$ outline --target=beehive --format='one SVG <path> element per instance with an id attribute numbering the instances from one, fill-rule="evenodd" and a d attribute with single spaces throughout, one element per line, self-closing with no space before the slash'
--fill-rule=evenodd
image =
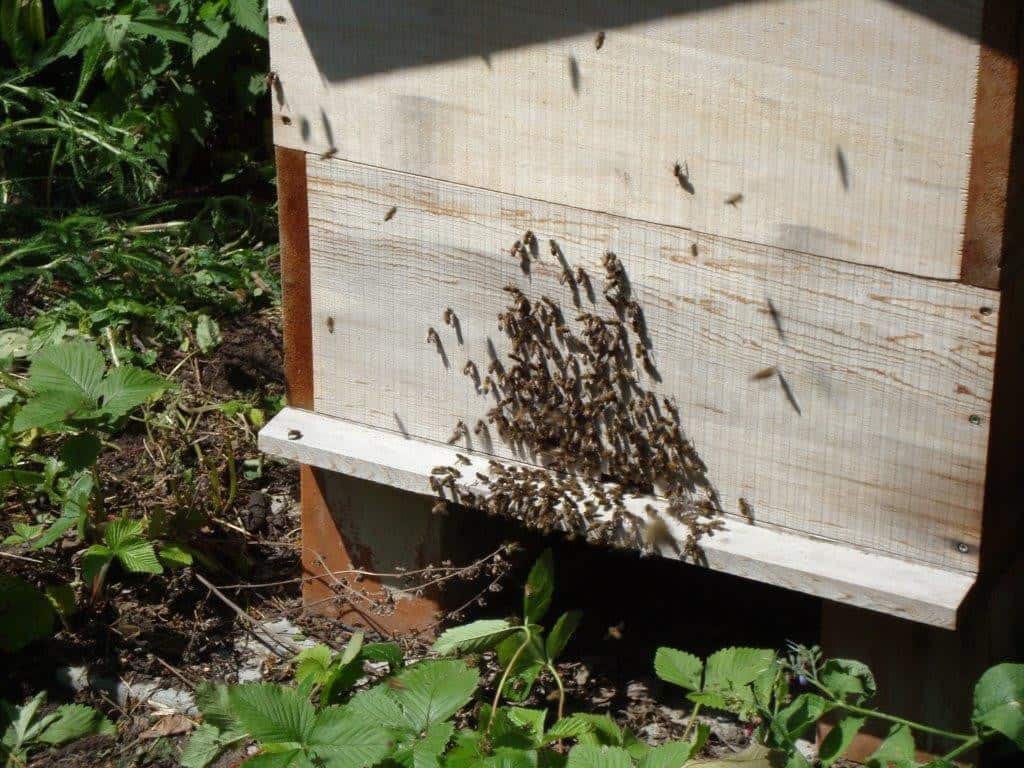
<path id="1" fill-rule="evenodd" d="M 270 0 L 275 142 L 279 149 L 291 403 L 260 435 L 265 450 L 309 465 L 427 496 L 431 467 L 452 464 L 457 450 L 485 470 L 488 458 L 537 464 L 496 436 L 449 438 L 456 423 L 475 424 L 492 405 L 462 368 L 469 359 L 483 369 L 500 334 L 494 322 L 514 284 L 534 301 L 547 294 L 569 311 L 610 312 L 599 290 L 577 310 L 559 259 L 545 254 L 549 240 L 600 284 L 604 254 L 616 253 L 644 310 L 657 372 L 644 385 L 678 403 L 682 429 L 698 451 L 726 520 L 724 529 L 701 542 L 707 567 L 948 628 L 980 569 L 990 436 L 1001 302 L 1016 96 L 1015 5 L 1002 3 L 847 0 L 577 3 L 396 0 L 336 5 L 325 0 Z M 510 248 L 528 230 L 545 246 L 527 270 Z M 441 320 L 447 307 L 459 316 L 458 334 Z M 741 514 L 741 499 L 755 512 L 753 524 Z M 441 344 L 424 343 L 432 326 Z M 325 522 L 307 510 L 308 525 Z"/>

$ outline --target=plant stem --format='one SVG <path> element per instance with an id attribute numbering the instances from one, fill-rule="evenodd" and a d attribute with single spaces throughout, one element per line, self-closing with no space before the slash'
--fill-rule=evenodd
<path id="1" fill-rule="evenodd" d="M 554 678 L 559 691 L 559 695 L 557 713 L 557 719 L 560 720 L 564 717 L 565 693 L 564 685 L 560 675 L 557 671 L 553 663 L 549 660 L 547 663 L 547 667 Z"/>
<path id="2" fill-rule="evenodd" d="M 982 739 L 976 735 L 975 735 L 943 756 L 942 760 L 952 763 L 954 759 L 960 756 L 960 755 L 977 747 L 982 743 Z"/>
<path id="3" fill-rule="evenodd" d="M 533 639 L 528 626 L 524 625 L 518 628 L 522 629 L 525 635 L 523 643 L 517 648 L 503 672 L 496 690 L 492 701 L 491 716 L 485 731 L 485 735 L 489 733 L 492 724 L 499 704 L 500 696 L 509 675 L 515 664 L 522 653 Z"/>
<path id="4" fill-rule="evenodd" d="M 695 705 L 688 722 L 681 737 L 683 741 L 688 741 L 691 731 L 697 722 L 697 718 L 700 712 L 702 704 L 698 702 Z"/>

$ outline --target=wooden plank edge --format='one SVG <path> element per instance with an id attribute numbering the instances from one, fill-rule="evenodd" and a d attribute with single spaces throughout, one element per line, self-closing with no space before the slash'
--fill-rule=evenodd
<path id="1" fill-rule="evenodd" d="M 958 609 L 975 580 L 973 575 L 859 550 L 838 543 L 804 537 L 726 517 L 724 529 L 702 541 L 707 568 L 938 627 L 955 629 Z M 465 490 L 482 492 L 481 484 L 474 479 L 476 472 L 488 473 L 488 456 L 294 408 L 285 408 L 260 431 L 259 448 L 268 454 L 432 497 L 428 482 L 432 466 L 455 464 L 457 450 L 470 457 L 471 465 L 462 468 Z M 631 498 L 627 505 L 641 516 L 647 503 L 663 509 L 665 501 L 652 497 Z M 677 539 L 686 537 L 681 526 L 666 518 Z M 670 557 L 680 557 L 666 546 L 660 554 Z"/>
<path id="2" fill-rule="evenodd" d="M 1007 243 L 1008 211 L 1014 206 L 1010 198 L 1016 191 L 1011 181 L 1014 147 L 1020 144 L 1021 127 L 1015 119 L 1019 96 L 1019 59 L 1021 12 L 1021 0 L 986 0 L 983 14 L 975 99 L 974 120 L 961 261 L 961 282 L 979 287 L 999 289 Z"/>

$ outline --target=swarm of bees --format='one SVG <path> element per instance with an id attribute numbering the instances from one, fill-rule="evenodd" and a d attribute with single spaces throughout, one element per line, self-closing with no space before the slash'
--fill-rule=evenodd
<path id="1" fill-rule="evenodd" d="M 439 500 L 434 509 L 441 513 L 449 502 L 481 507 L 492 516 L 512 517 L 546 532 L 557 530 L 596 542 L 655 551 L 668 546 L 694 561 L 703 559 L 698 542 L 721 528 L 723 511 L 706 476 L 706 467 L 682 431 L 675 403 L 641 386 L 640 367 L 652 375 L 651 347 L 641 306 L 632 297 L 624 266 L 612 251 L 603 256 L 604 277 L 602 293 L 612 312 L 578 310 L 570 323 L 559 304 L 545 294 L 533 301 L 515 284 L 504 287 L 508 305 L 497 315 L 498 327 L 509 347 L 502 358 L 492 346 L 480 393 L 494 400 L 484 420 L 478 421 L 472 433 L 496 432 L 518 454 L 530 457 L 539 467 L 504 464 L 491 460 L 488 473 L 477 472 L 473 490 L 456 482 L 462 475 L 456 467 L 436 467 L 430 483 Z M 667 499 L 663 514 L 650 505 L 642 516 L 628 510 L 626 499 L 658 493 Z M 514 258 L 536 257 L 538 239 L 530 231 L 510 249 Z M 560 246 L 552 240 L 549 248 L 563 265 L 564 278 L 578 285 L 590 280 L 581 266 L 574 273 L 567 268 Z M 684 542 L 675 542 L 662 514 L 680 523 L 688 530 Z M 449 443 L 468 436 L 467 426 L 460 420 Z M 470 360 L 463 370 L 468 376 L 485 372 Z"/>

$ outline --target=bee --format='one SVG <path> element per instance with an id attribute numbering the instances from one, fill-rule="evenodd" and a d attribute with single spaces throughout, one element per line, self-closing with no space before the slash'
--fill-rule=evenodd
<path id="1" fill-rule="evenodd" d="M 739 505 L 740 511 L 743 516 L 750 524 L 754 524 L 755 521 L 754 516 L 754 511 L 752 505 L 745 498 L 741 497 L 739 499 Z"/>
<path id="2" fill-rule="evenodd" d="M 481 483 L 489 484 L 490 480 L 489 476 L 480 472 L 476 472 L 475 475 L 478 481 L 483 482 Z"/>
<path id="3" fill-rule="evenodd" d="M 384 682 L 388 687 L 394 690 L 402 690 L 407 689 L 407 685 L 399 679 L 394 677 L 390 677 Z"/>
<path id="4" fill-rule="evenodd" d="M 463 374 L 470 377 L 475 381 L 479 381 L 479 373 L 476 364 L 472 360 L 468 360 L 465 364 L 462 370 Z"/>
<path id="5" fill-rule="evenodd" d="M 286 18 L 281 15 L 277 15 L 273 17 L 273 21 L 276 23 L 280 23 L 281 24 L 286 23 Z"/>
<path id="6" fill-rule="evenodd" d="M 440 345 L 441 341 L 435 329 L 431 325 L 428 329 L 426 337 L 427 344 L 432 343 Z"/>
<path id="7" fill-rule="evenodd" d="M 431 469 L 431 475 L 438 475 L 447 474 L 450 468 L 446 466 L 436 466 Z"/>
<path id="8" fill-rule="evenodd" d="M 776 372 L 776 366 L 770 366 L 758 371 L 751 375 L 751 380 L 763 380 L 774 376 Z"/>
<path id="9" fill-rule="evenodd" d="M 615 640 L 622 640 L 624 632 L 624 621 L 608 627 L 606 634 L 607 638 Z"/>
<path id="10" fill-rule="evenodd" d="M 395 215 L 397 212 L 397 206 L 392 206 L 385 215 L 383 220 L 386 222 L 390 221 Z"/>
<path id="11" fill-rule="evenodd" d="M 531 254 L 536 255 L 539 253 L 539 249 L 537 237 L 535 235 L 532 230 L 528 230 L 523 237 L 523 241 Z"/>
<path id="12" fill-rule="evenodd" d="M 575 268 L 573 276 L 577 283 L 584 285 L 589 285 L 589 276 L 583 267 L 578 264 Z"/>
<path id="13" fill-rule="evenodd" d="M 465 424 L 461 419 L 457 423 L 451 436 L 446 443 L 453 444 L 458 441 L 461 436 L 466 435 L 468 436 L 468 430 Z"/>
<path id="14" fill-rule="evenodd" d="M 557 243 L 554 239 L 549 239 L 549 244 L 550 252 L 552 256 L 557 258 L 561 256 L 561 250 Z"/>
<path id="15" fill-rule="evenodd" d="M 599 51 L 603 47 L 605 40 L 606 33 L 602 30 L 597 33 L 595 40 L 595 49 Z"/>
<path id="16" fill-rule="evenodd" d="M 275 71 L 271 70 L 266 75 L 264 79 L 265 83 L 268 88 L 273 87 L 275 84 L 279 84 L 280 80 L 279 76 Z"/>
<path id="17" fill-rule="evenodd" d="M 518 257 L 521 249 L 523 248 L 521 240 L 516 240 L 511 247 L 509 251 L 510 255 L 514 258 Z"/>
<path id="18" fill-rule="evenodd" d="M 741 193 L 735 193 L 725 200 L 726 205 L 737 207 L 744 199 L 744 195 Z"/>
<path id="19" fill-rule="evenodd" d="M 445 324 L 449 326 L 453 326 L 457 319 L 455 313 L 450 307 L 446 308 L 443 314 L 443 320 Z"/>
<path id="20" fill-rule="evenodd" d="M 694 259 L 698 258 L 699 253 L 698 244 L 695 242 L 691 244 L 691 254 Z"/>
<path id="21" fill-rule="evenodd" d="M 329 333 L 333 334 L 335 330 L 335 322 L 334 317 L 330 316 L 326 318 L 326 325 Z"/>
<path id="22" fill-rule="evenodd" d="M 471 464 L 470 459 L 466 456 L 460 453 L 456 453 L 456 461 L 461 464 L 467 466 Z"/>
<path id="23" fill-rule="evenodd" d="M 339 150 L 335 147 L 330 147 L 320 155 L 320 160 L 325 160 L 330 159 L 336 156 Z"/>
<path id="24" fill-rule="evenodd" d="M 289 429 L 287 433 L 287 438 L 290 440 L 298 440 L 303 438 L 303 434 L 300 430 L 296 429 Z"/>
<path id="25" fill-rule="evenodd" d="M 439 499 L 432 505 L 431 512 L 435 515 L 444 515 L 448 513 L 448 502 L 444 499 Z M 403 684 L 401 687 L 405 687 Z"/>

